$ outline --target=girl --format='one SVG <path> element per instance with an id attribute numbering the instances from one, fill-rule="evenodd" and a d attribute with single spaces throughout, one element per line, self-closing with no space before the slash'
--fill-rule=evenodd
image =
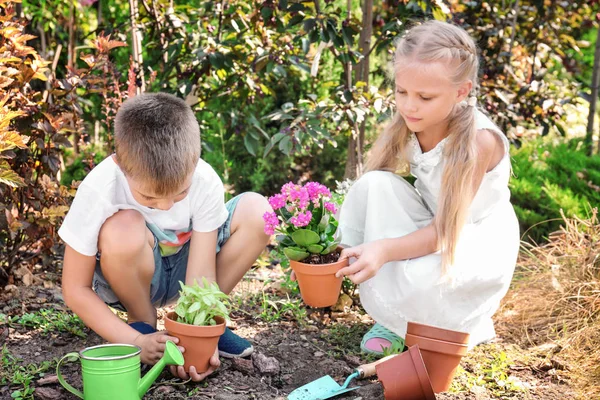
<path id="1" fill-rule="evenodd" d="M 473 39 L 462 29 L 448 23 L 429 21 L 410 30 L 398 42 L 394 62 L 396 112 L 393 119 L 373 145 L 367 164 L 367 172 L 351 188 L 340 211 L 340 227 L 344 244 L 352 246 L 343 251 L 342 257 L 357 260 L 338 272 L 338 276 L 347 276 L 360 286 L 361 303 L 377 323 L 363 338 L 361 347 L 365 352 L 380 353 L 405 336 L 407 323 L 411 321 L 470 333 L 470 347 L 495 337 L 492 317 L 510 284 L 519 248 L 519 227 L 509 196 L 508 183 L 511 169 L 506 136 L 476 107 L 475 89 L 477 85 L 478 62 L 477 49 Z M 408 170 L 416 179 L 414 187 L 393 171 Z"/>

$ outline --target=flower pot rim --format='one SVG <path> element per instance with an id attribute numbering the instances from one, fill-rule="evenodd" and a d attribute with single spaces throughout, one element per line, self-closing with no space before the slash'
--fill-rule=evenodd
<path id="1" fill-rule="evenodd" d="M 407 333 L 417 336 L 430 338 L 438 340 L 442 340 L 462 344 L 468 344 L 470 339 L 470 334 L 466 332 L 452 330 L 443 328 L 436 326 L 423 324 L 415 322 L 408 322 L 407 327 Z"/>
<path id="2" fill-rule="evenodd" d="M 219 316 L 215 316 L 214 319 L 217 323 L 216 325 L 201 325 L 203 326 L 193 325 L 179 322 L 173 317 L 176 315 L 175 311 L 170 311 L 165 316 L 165 328 L 171 333 L 189 336 L 200 337 L 213 337 L 222 335 L 225 331 L 226 324 L 224 318 Z M 166 328 L 168 324 L 170 327 Z"/>
<path id="3" fill-rule="evenodd" d="M 462 357 L 468 352 L 468 344 L 463 344 L 434 339 L 406 333 L 405 341 L 418 345 L 421 351 L 426 351 Z"/>

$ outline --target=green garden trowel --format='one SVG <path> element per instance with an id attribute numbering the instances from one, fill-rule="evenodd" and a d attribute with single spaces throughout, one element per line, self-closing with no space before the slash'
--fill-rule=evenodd
<path id="1" fill-rule="evenodd" d="M 375 375 L 377 365 L 397 355 L 390 355 L 374 362 L 368 364 L 364 364 L 356 368 L 354 372 L 345 380 L 344 384 L 340 386 L 332 377 L 328 375 L 320 378 L 292 391 L 288 396 L 287 400 L 324 400 L 361 388 L 358 386 L 347 388 L 353 378 L 367 378 Z"/>

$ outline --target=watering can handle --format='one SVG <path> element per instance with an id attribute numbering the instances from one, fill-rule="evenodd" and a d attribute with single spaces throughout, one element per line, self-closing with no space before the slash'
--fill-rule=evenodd
<path id="1" fill-rule="evenodd" d="M 67 359 L 67 361 L 71 362 L 75 361 L 79 359 L 79 354 L 76 352 L 66 354 L 58 363 L 57 366 L 57 375 L 59 383 L 67 390 L 78 397 L 84 399 L 83 393 L 73 387 L 65 381 L 60 371 L 61 364 Z"/>
<path id="2" fill-rule="evenodd" d="M 394 354 L 385 357 L 374 362 L 367 364 L 360 365 L 356 368 L 356 372 L 358 372 L 360 378 L 367 378 L 372 376 L 376 374 L 376 366 L 398 355 L 399 354 Z"/>

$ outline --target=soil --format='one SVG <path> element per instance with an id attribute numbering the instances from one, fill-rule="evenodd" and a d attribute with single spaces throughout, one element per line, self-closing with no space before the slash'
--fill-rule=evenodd
<path id="1" fill-rule="evenodd" d="M 337 262 L 340 256 L 340 252 L 335 251 L 326 255 L 316 254 L 312 254 L 307 258 L 301 261 L 304 263 L 309 264 L 329 264 Z"/>
<path id="2" fill-rule="evenodd" d="M 145 395 L 144 399 L 199 399 L 229 400 L 258 399 L 262 400 L 285 399 L 291 391 L 327 374 L 340 384 L 360 364 L 370 361 L 359 352 L 360 339 L 373 323 L 358 305 L 358 297 L 352 298 L 354 304 L 324 309 L 307 309 L 299 324 L 290 310 L 284 312 L 283 305 L 288 296 L 277 283 L 282 272 L 273 266 L 250 271 L 236 290 L 237 305 L 232 314 L 232 328 L 237 334 L 250 340 L 256 348 L 253 356 L 244 360 L 221 359 L 221 367 L 203 383 L 183 383 L 165 370 Z M 499 351 L 518 353 L 524 351 L 501 338 L 495 343 L 477 347 L 463 360 L 462 367 L 472 375 L 464 375 L 454 380 L 463 388 L 456 393 L 438 394 L 438 400 L 474 399 L 479 400 L 496 398 L 550 400 L 575 398 L 567 382 L 561 382 L 549 372 L 516 363 L 507 367 L 507 374 L 525 384 L 525 391 L 499 395 L 487 387 L 469 382 L 470 376 L 486 377 L 487 371 L 481 369 L 481 362 Z M 0 324 L 0 346 L 5 345 L 7 350 L 24 364 L 60 359 L 66 353 L 103 343 L 102 339 L 86 328 L 87 337 L 81 338 L 68 333 L 53 332 L 49 334 L 15 325 L 10 327 Z M 0 314 L 19 315 L 45 308 L 66 310 L 56 278 L 52 284 L 15 288 L 10 292 L 0 292 Z M 35 399 L 77 399 L 60 387 L 53 368 L 45 376 L 36 378 L 32 384 L 35 388 Z M 335 398 L 344 399 L 383 400 L 383 389 L 375 378 L 353 382 L 351 386 L 360 385 L 359 389 Z M 62 374 L 73 386 L 81 388 L 80 367 L 76 364 L 67 364 Z M 260 301 L 266 295 L 276 307 L 271 310 L 279 313 L 275 319 L 265 318 L 265 303 Z M 0 387 L 0 399 L 11 399 L 11 393 L 17 389 L 17 385 Z M 158 316 L 162 319 L 167 310 L 161 309 Z"/>

